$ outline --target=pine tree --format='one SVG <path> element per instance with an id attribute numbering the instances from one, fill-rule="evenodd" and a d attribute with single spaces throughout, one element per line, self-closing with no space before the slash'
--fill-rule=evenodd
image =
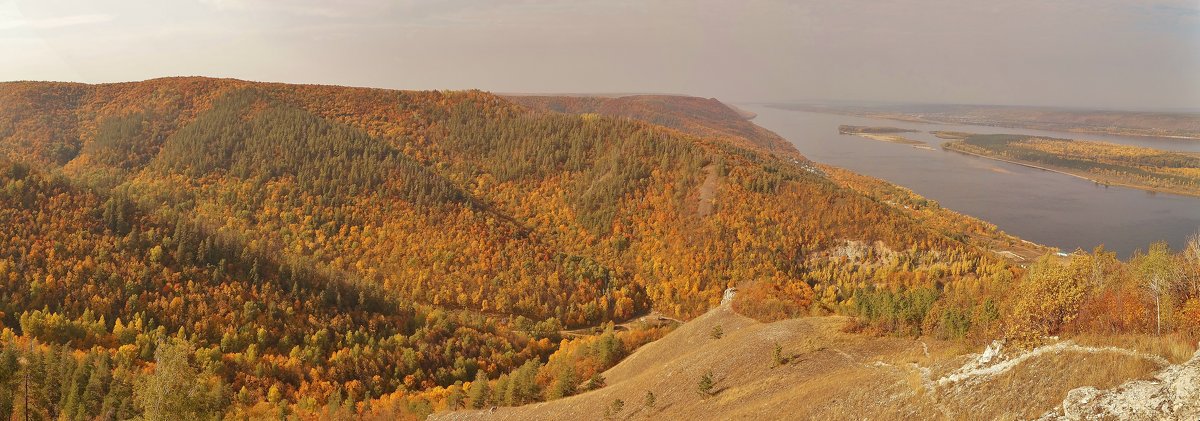
<path id="1" fill-rule="evenodd" d="M 91 370 L 90 374 L 83 391 L 81 406 L 83 409 L 82 413 L 93 416 L 99 414 L 106 394 L 106 389 L 111 382 L 112 373 L 107 358 L 107 354 L 100 354 L 98 361 Z"/>
<path id="2" fill-rule="evenodd" d="M 511 393 L 512 393 L 510 377 L 506 374 L 502 374 L 497 380 L 492 391 L 492 402 L 499 404 L 511 405 Z"/>
<path id="3" fill-rule="evenodd" d="M 463 391 L 461 382 L 456 382 L 456 383 L 448 387 L 446 401 L 448 409 L 452 410 L 456 410 L 462 406 L 465 395 Z"/>
<path id="4" fill-rule="evenodd" d="M 719 339 L 723 337 L 723 330 L 721 326 L 722 325 L 715 325 L 712 329 L 710 333 L 710 338 L 715 339 Z"/>
<path id="5" fill-rule="evenodd" d="M 569 365 L 565 365 L 558 376 L 555 380 L 550 395 L 550 399 L 555 399 L 570 396 L 574 394 L 576 390 L 576 374 L 573 367 Z"/>
<path id="6" fill-rule="evenodd" d="M 487 375 L 482 369 L 477 372 L 476 380 L 471 383 L 468 394 L 472 407 L 478 409 L 484 407 L 490 394 Z"/>
<path id="7" fill-rule="evenodd" d="M 108 388 L 108 393 L 104 400 L 101 412 L 101 416 L 110 419 L 128 419 L 134 416 L 135 409 L 133 405 L 133 386 L 131 383 L 128 367 L 120 367 L 112 374 L 112 379 Z"/>
<path id="8" fill-rule="evenodd" d="M 713 387 L 715 383 L 711 371 L 708 371 L 703 374 L 699 380 L 698 385 L 698 390 L 702 395 L 707 396 L 711 396 Z"/>

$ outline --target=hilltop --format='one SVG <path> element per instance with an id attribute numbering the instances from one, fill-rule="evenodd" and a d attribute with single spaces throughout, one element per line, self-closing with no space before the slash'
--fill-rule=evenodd
<path id="1" fill-rule="evenodd" d="M 607 116 L 626 117 L 677 129 L 698 136 L 720 136 L 733 143 L 767 152 L 804 159 L 791 143 L 774 133 L 750 122 L 753 115 L 712 98 L 707 99 L 694 97 L 662 95 L 632 95 L 609 97 L 581 96 L 546 96 L 525 95 L 508 97 L 512 102 L 535 108 L 571 114 L 593 113 Z"/>

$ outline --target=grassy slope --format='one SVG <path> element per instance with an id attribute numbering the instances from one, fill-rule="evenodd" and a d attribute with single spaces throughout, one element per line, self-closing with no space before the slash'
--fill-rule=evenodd
<path id="1" fill-rule="evenodd" d="M 710 419 L 717 413 L 721 419 L 858 419 L 875 416 L 915 419 L 993 419 L 1034 418 L 1059 407 L 1070 390 L 1087 385 L 1106 390 L 1133 379 L 1146 378 L 1161 368 L 1160 359 L 1150 355 L 1063 344 L 1065 350 L 1039 353 L 1027 359 L 1013 358 L 1009 370 L 963 371 L 978 357 L 957 344 L 926 339 L 880 338 L 840 332 L 844 317 L 799 318 L 764 324 L 735 313 L 725 304 L 683 325 L 659 341 L 647 345 L 604 374 L 609 383 L 605 388 L 555 401 L 493 411 L 464 411 L 434 414 L 434 420 L 469 420 L 600 419 L 618 398 L 625 403 L 623 410 L 610 419 Z M 716 380 L 712 397 L 698 392 L 698 379 L 710 370 Z M 773 367 L 774 345 L 779 344 L 787 361 L 783 366 Z M 657 399 L 653 409 L 644 405 L 646 391 L 653 391 Z M 718 340 L 709 336 L 714 326 L 721 326 L 725 334 Z"/>

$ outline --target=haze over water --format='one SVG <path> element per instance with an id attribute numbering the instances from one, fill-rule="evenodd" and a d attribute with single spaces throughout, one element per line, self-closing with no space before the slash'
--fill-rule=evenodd
<path id="1" fill-rule="evenodd" d="M 1116 136 L 1087 135 L 982 126 L 927 124 L 777 109 L 760 105 L 740 106 L 758 114 L 754 122 L 788 139 L 808 158 L 886 180 L 911 189 L 921 195 L 937 201 L 944 207 L 991 222 L 1006 232 L 1028 240 L 1070 251 L 1080 248 L 1090 250 L 1101 244 L 1124 258 L 1156 241 L 1164 240 L 1178 250 L 1189 235 L 1200 230 L 1200 198 L 1150 192 L 1122 187 L 1108 187 L 1071 176 L 940 150 L 942 141 L 927 131 L 944 130 L 984 133 L 1017 133 L 1099 140 L 1188 151 L 1200 151 L 1200 142 L 1192 142 Z M 926 150 L 903 145 L 838 134 L 837 127 L 842 124 L 909 128 L 923 131 L 919 133 L 905 133 L 906 137 L 927 142 L 936 150 Z"/>

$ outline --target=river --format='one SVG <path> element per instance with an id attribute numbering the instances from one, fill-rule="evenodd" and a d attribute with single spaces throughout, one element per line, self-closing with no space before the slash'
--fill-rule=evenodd
<path id="1" fill-rule="evenodd" d="M 757 114 L 753 122 L 788 139 L 809 159 L 882 179 L 908 188 L 953 210 L 991 222 L 1010 234 L 1069 252 L 1079 248 L 1090 250 L 1101 244 L 1125 258 L 1157 241 L 1167 241 L 1175 251 L 1182 247 L 1188 236 L 1200 230 L 1200 198 L 1148 192 L 1125 187 L 1108 187 L 1067 175 L 942 150 L 939 145 L 945 141 L 927 133 L 936 130 L 962 131 L 976 133 L 1014 133 L 1102 141 L 1183 151 L 1200 152 L 1200 142 L 1151 138 L 1066 133 L 981 126 L 919 123 L 778 109 L 760 105 L 738 105 Z M 887 126 L 922 130 L 918 133 L 904 133 L 905 137 L 928 142 L 934 151 L 837 133 L 841 124 L 868 126 Z"/>

